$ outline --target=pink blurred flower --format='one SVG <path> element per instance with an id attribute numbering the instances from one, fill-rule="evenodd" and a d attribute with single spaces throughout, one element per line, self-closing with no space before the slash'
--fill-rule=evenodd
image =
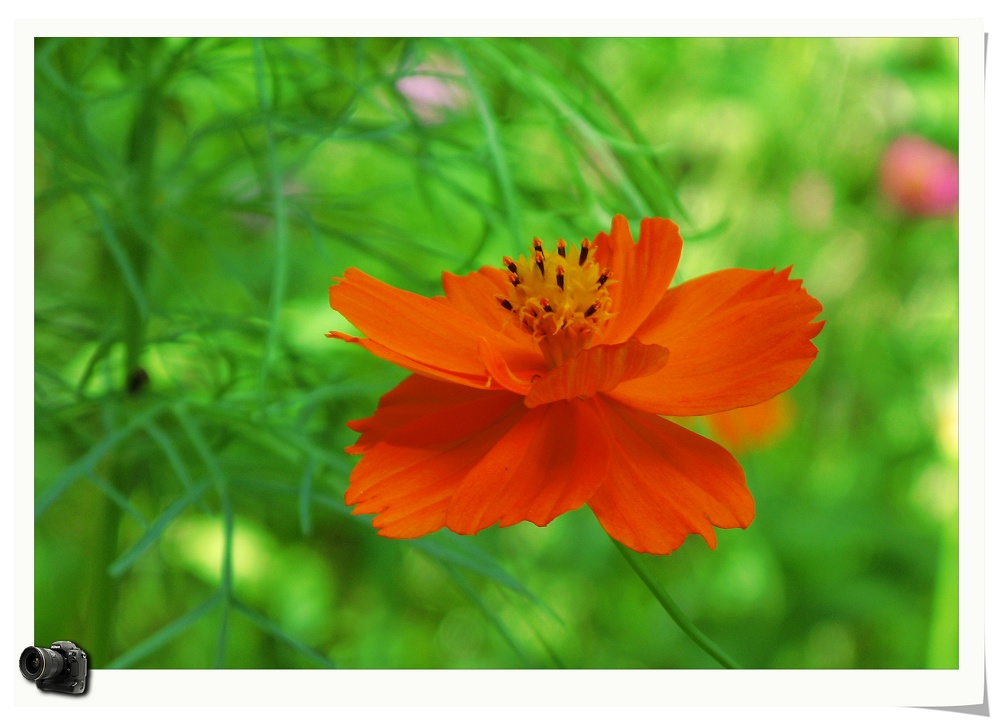
<path id="1" fill-rule="evenodd" d="M 449 112 L 463 109 L 468 105 L 470 96 L 462 81 L 464 74 L 460 68 L 447 61 L 435 60 L 415 67 L 413 73 L 396 81 L 396 88 L 409 102 L 414 112 L 424 123 L 431 124 L 441 123 Z"/>
<path id="2" fill-rule="evenodd" d="M 881 161 L 881 184 L 883 192 L 894 206 L 913 216 L 937 216 L 950 214 L 956 210 L 958 205 L 958 160 L 951 152 L 918 136 L 904 136 L 895 140 L 886 151 Z"/>

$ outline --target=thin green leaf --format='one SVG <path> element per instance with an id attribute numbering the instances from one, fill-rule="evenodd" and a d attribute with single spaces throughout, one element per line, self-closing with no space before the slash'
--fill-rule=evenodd
<path id="1" fill-rule="evenodd" d="M 209 471 L 213 483 L 221 495 L 225 494 L 225 483 L 226 479 L 221 465 L 205 439 L 195 419 L 187 413 L 185 404 L 177 404 L 172 407 L 172 411 L 178 419 L 199 455 L 205 463 Z"/>
<path id="2" fill-rule="evenodd" d="M 238 601 L 233 601 L 233 608 L 248 619 L 264 632 L 302 654 L 308 657 L 323 667 L 336 670 L 337 666 L 333 661 L 287 634 L 277 625 L 258 613 L 250 609 Z"/>
<path id="3" fill-rule="evenodd" d="M 140 277 L 134 267 L 123 245 L 102 206 L 88 192 L 81 192 L 80 195 L 90 208 L 100 227 L 104 242 L 116 263 L 139 313 L 142 319 L 148 318 L 149 306 Z"/>
<path id="4" fill-rule="evenodd" d="M 54 502 L 60 497 L 71 484 L 83 475 L 91 473 L 95 465 L 118 445 L 159 414 L 167 405 L 160 404 L 148 409 L 120 428 L 111 432 L 95 445 L 83 456 L 64 470 L 54 483 L 44 490 L 36 498 L 35 515 L 36 519 Z"/>
<path id="5" fill-rule="evenodd" d="M 105 337 L 100 342 L 88 359 L 87 363 L 81 375 L 76 387 L 76 392 L 83 393 L 93 374 L 96 367 L 101 360 L 105 358 L 113 346 L 118 341 L 111 337 Z"/>
<path id="6" fill-rule="evenodd" d="M 219 603 L 220 597 L 214 596 L 197 608 L 170 623 L 153 635 L 116 658 L 105 666 L 109 669 L 126 669 L 157 651 L 207 613 Z"/>
<path id="7" fill-rule="evenodd" d="M 542 633 L 531 619 L 527 619 L 527 624 L 531 629 L 540 644 L 557 668 L 562 669 L 567 669 L 567 665 L 559 654 Z"/>
<path id="8" fill-rule="evenodd" d="M 194 487 L 194 483 L 185 465 L 181 456 L 174 445 L 169 436 L 164 433 L 159 427 L 152 423 L 148 423 L 142 427 L 163 451 L 168 461 L 178 477 L 185 489 L 191 491 Z"/>
<path id="9" fill-rule="evenodd" d="M 614 181 L 631 203 L 636 214 L 647 217 L 650 213 L 650 208 L 639 189 L 623 168 L 618 159 L 611 151 L 599 132 L 594 129 L 584 117 L 573 108 L 555 88 L 534 77 L 532 81 L 541 95 L 558 111 L 561 116 L 568 120 L 589 143 L 588 147 L 612 176 Z"/>
<path id="10" fill-rule="evenodd" d="M 663 199 L 670 201 L 666 212 L 679 214 L 680 219 L 690 221 L 675 191 L 666 181 L 670 176 L 658 162 L 660 153 L 654 153 L 640 164 L 627 157 L 623 161 L 623 165 L 650 206 L 659 212 Z M 667 145 L 652 146 L 644 137 L 632 116 L 615 95 L 587 65 L 584 58 L 570 49 L 564 57 L 569 61 L 571 68 L 581 76 L 573 85 L 587 88 L 596 94 L 623 126 L 632 139 L 635 149 L 667 150 Z M 520 43 L 512 46 L 521 61 L 511 64 L 517 68 L 546 69 L 550 87 L 557 89 L 566 75 L 566 70 L 554 68 L 552 62 L 528 44 Z M 619 143 L 630 144 L 626 141 L 615 140 L 615 136 L 600 131 L 596 124 L 610 120 L 604 112 L 599 116 L 590 109 L 596 105 L 591 103 L 579 108 L 596 132 L 604 138 L 611 147 L 618 148 Z M 534 77 L 541 78 L 541 74 L 536 72 Z"/>
<path id="11" fill-rule="evenodd" d="M 524 597 L 558 620 L 558 615 L 527 588 L 507 572 L 495 561 L 476 547 L 454 540 L 447 546 L 425 539 L 407 540 L 409 545 L 442 564 L 455 565 L 491 580 L 517 594 Z"/>
<path id="12" fill-rule="evenodd" d="M 727 669 L 741 669 L 740 665 L 696 627 L 690 619 L 684 614 L 662 586 L 653 576 L 644 563 L 640 555 L 617 541 L 613 542 L 642 581 L 681 630 L 705 652 Z"/>
<path id="13" fill-rule="evenodd" d="M 450 564 L 445 562 L 440 562 L 441 565 L 464 595 L 472 602 L 515 653 L 529 668 L 538 666 L 522 649 L 501 619 L 490 609 L 463 575 Z"/>
<path id="14" fill-rule="evenodd" d="M 476 108 L 482 124 L 493 169 L 503 199 L 513 243 L 517 246 L 523 242 L 520 218 L 520 211 L 516 192 L 512 181 L 506 156 L 498 129 L 498 123 L 483 89 L 476 78 L 475 74 L 465 55 L 456 48 L 456 55 L 465 70 L 467 83 L 473 95 Z"/>
<path id="15" fill-rule="evenodd" d="M 119 577 L 148 549 L 157 542 L 168 525 L 189 505 L 198 499 L 207 489 L 209 485 L 207 481 L 201 485 L 190 490 L 183 496 L 174 501 L 153 523 L 136 543 L 114 561 L 109 568 L 109 574 L 113 577 Z"/>
<path id="16" fill-rule="evenodd" d="M 123 511 L 127 513 L 134 519 L 145 529 L 149 524 L 145 518 L 128 500 L 118 489 L 102 477 L 90 472 L 86 479 L 119 507 Z"/>
<path id="17" fill-rule="evenodd" d="M 310 458 L 307 463 L 299 487 L 299 515 L 302 532 L 304 536 L 308 536 L 311 531 L 310 509 L 312 494 L 312 486 L 313 478 L 317 467 L 315 458 Z"/>
<path id="18" fill-rule="evenodd" d="M 307 435 L 296 430 L 277 426 L 268 426 L 267 421 L 251 422 L 242 410 L 229 410 L 216 405 L 199 407 L 198 411 L 202 415 L 225 423 L 228 431 L 252 441 L 284 458 L 298 462 L 304 454 L 342 474 L 347 474 L 352 468 L 344 454 L 329 450 L 309 440 Z"/>
<path id="19" fill-rule="evenodd" d="M 345 474 L 349 473 L 353 467 L 342 454 L 332 452 L 309 440 L 306 435 L 290 429 L 283 429 L 275 428 L 270 430 L 273 436 L 293 446 L 302 452 L 340 473 Z"/>
<path id="20" fill-rule="evenodd" d="M 214 664 L 215 669 L 222 668 L 225 664 L 225 654 L 229 631 L 230 612 L 233 602 L 233 564 L 232 560 L 233 550 L 234 518 L 232 508 L 227 496 L 223 496 L 223 520 L 224 546 L 221 565 L 220 588 L 220 593 L 222 597 L 220 622 Z"/>
<path id="21" fill-rule="evenodd" d="M 280 313 L 285 294 L 288 260 L 288 236 L 285 194 L 277 156 L 272 119 L 272 104 L 271 95 L 265 87 L 265 58 L 261 39 L 256 38 L 252 41 L 257 95 L 266 138 L 268 174 L 275 224 L 275 246 L 272 275 L 268 334 L 266 339 L 265 352 L 260 371 L 260 389 L 265 389 L 269 370 L 275 358 L 280 331 Z"/>
<path id="22" fill-rule="evenodd" d="M 209 470 L 210 476 L 219 496 L 222 507 L 224 535 L 224 547 L 221 564 L 220 591 L 222 598 L 222 610 L 214 662 L 216 668 L 224 667 L 225 651 L 229 629 L 229 611 L 232 598 L 232 581 L 233 565 L 232 561 L 233 545 L 234 515 L 227 487 L 227 480 L 220 463 L 205 439 L 195 418 L 188 414 L 183 403 L 173 406 L 174 412 L 192 443 Z"/>

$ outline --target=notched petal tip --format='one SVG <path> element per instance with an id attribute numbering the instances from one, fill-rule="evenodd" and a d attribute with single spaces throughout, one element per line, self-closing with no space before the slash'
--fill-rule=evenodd
<path id="1" fill-rule="evenodd" d="M 344 501 L 359 513 L 378 514 L 372 524 L 389 538 L 410 538 L 428 533 L 444 526 L 448 502 L 465 475 L 526 412 L 519 397 L 506 391 L 480 390 L 412 375 L 383 396 L 374 415 L 351 422 L 350 427 L 362 434 L 348 452 L 363 455 L 352 472 Z"/>
<path id="2" fill-rule="evenodd" d="M 624 241 L 627 238 L 630 243 L 634 243 L 628 220 L 623 214 L 617 214 L 613 216 L 611 226 L 611 234 L 612 238 L 617 237 Z"/>
<path id="3" fill-rule="evenodd" d="M 607 534 L 629 547 L 640 552 L 667 554 L 679 547 L 689 534 L 699 534 L 712 549 L 716 544 L 715 528 L 746 528 L 754 517 L 754 503 L 741 466 L 726 450 L 717 444 L 658 416 L 639 412 L 613 402 L 603 405 L 605 434 L 615 442 L 620 452 L 603 485 L 588 502 Z"/>
<path id="4" fill-rule="evenodd" d="M 639 243 L 648 243 L 658 245 L 664 245 L 681 241 L 679 226 L 670 219 L 662 217 L 648 217 L 643 219 L 640 225 L 640 236 Z"/>
<path id="5" fill-rule="evenodd" d="M 661 371 L 640 381 L 627 382 L 612 393 L 612 397 L 635 408 L 664 415 L 684 416 L 703 415 L 759 403 L 792 387 L 806 371 L 819 352 L 811 341 L 823 327 L 822 322 L 812 322 L 822 311 L 822 305 L 803 288 L 800 280 L 790 279 L 791 267 L 780 270 L 729 269 L 705 275 L 671 288 L 636 333 L 638 339 L 670 348 L 671 360 Z"/>
<path id="6" fill-rule="evenodd" d="M 606 344 L 622 343 L 631 338 L 667 293 L 677 268 L 683 244 L 677 225 L 667 218 L 649 217 L 642 220 L 638 242 L 634 243 L 627 221 L 620 215 L 613 221 L 611 236 L 605 235 L 599 239 L 608 249 L 604 252 L 597 248 L 603 263 L 610 268 L 612 276 L 617 282 L 612 309 L 614 316 L 609 322 L 602 341 Z"/>

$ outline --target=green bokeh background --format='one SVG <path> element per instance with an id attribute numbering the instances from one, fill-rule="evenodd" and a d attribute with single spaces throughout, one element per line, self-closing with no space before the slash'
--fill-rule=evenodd
<path id="1" fill-rule="evenodd" d="M 916 133 L 958 151 L 957 39 L 772 39 L 46 39 L 35 41 L 35 643 L 71 638 L 86 649 L 95 668 L 389 668 L 706 668 L 718 665 L 680 632 L 584 507 L 540 529 L 526 523 L 462 538 L 443 531 L 416 541 L 388 541 L 342 503 L 353 460 L 342 451 L 354 438 L 345 421 L 366 416 L 404 372 L 323 334 L 351 326 L 327 305 L 329 281 L 351 265 L 421 294 L 439 294 L 442 269 L 462 273 L 526 250 L 532 237 L 577 241 L 609 227 L 612 214 L 671 216 L 686 238 L 679 280 L 727 267 L 793 268 L 824 306 L 819 358 L 790 396 L 795 412 L 789 431 L 770 444 L 740 454 L 758 510 L 749 530 L 721 531 L 714 552 L 695 536 L 671 556 L 642 558 L 695 624 L 745 666 L 759 668 L 951 668 L 957 666 L 957 218 L 912 219 L 892 207 L 878 190 L 879 155 L 901 133 Z M 398 80 L 417 71 L 448 87 L 451 108 L 429 109 L 401 92 Z"/>

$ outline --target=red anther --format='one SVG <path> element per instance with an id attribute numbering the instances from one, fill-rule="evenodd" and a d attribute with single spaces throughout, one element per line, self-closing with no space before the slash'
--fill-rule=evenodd
<path id="1" fill-rule="evenodd" d="M 586 262 L 588 254 L 590 250 L 590 244 L 589 240 L 584 239 L 581 243 L 581 248 L 579 258 L 579 264 L 582 265 Z"/>
<path id="2" fill-rule="evenodd" d="M 544 254 L 540 251 L 536 251 L 535 256 L 535 261 L 538 268 L 544 279 L 545 272 L 544 259 Z"/>
<path id="3" fill-rule="evenodd" d="M 559 255 L 564 258 L 566 257 L 566 244 L 564 240 L 560 239 L 557 245 L 557 251 Z"/>
<path id="4" fill-rule="evenodd" d="M 517 267 L 513 259 L 508 256 L 503 256 L 503 263 L 510 272 L 517 274 Z"/>
<path id="5" fill-rule="evenodd" d="M 557 273 L 556 278 L 557 284 L 560 290 L 564 290 L 564 269 L 561 265 L 557 269 Z"/>
<path id="6" fill-rule="evenodd" d="M 600 308 L 601 304 L 599 300 L 595 300 L 593 304 L 585 311 L 584 316 L 585 318 L 590 316 L 596 312 Z"/>

